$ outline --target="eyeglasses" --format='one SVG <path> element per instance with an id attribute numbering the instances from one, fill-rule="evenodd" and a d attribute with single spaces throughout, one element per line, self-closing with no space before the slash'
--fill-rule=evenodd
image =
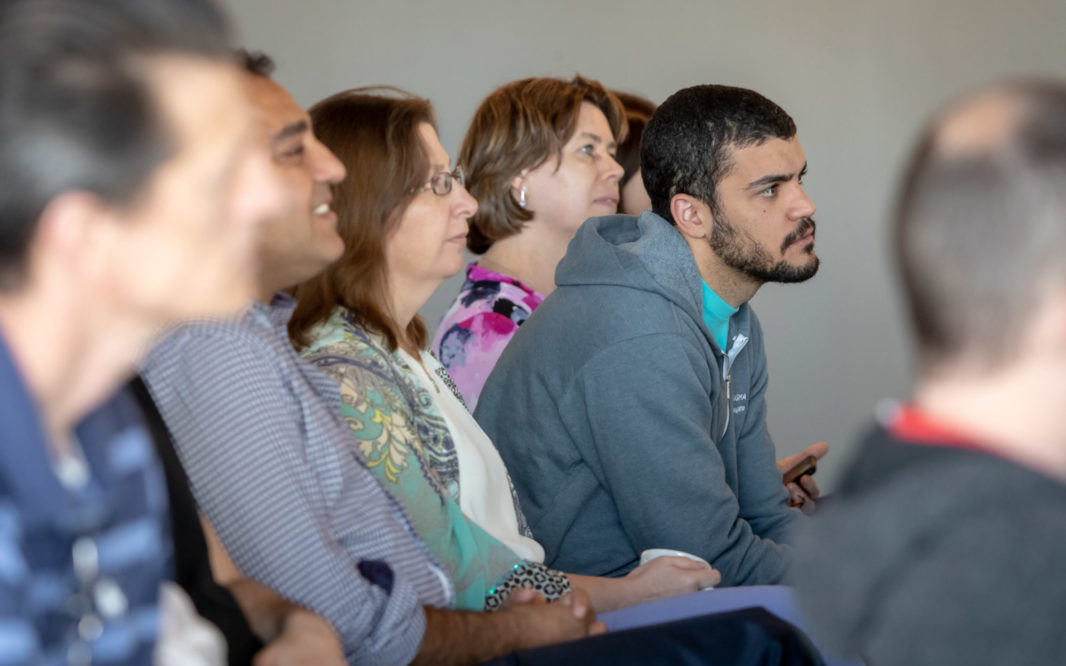
<path id="1" fill-rule="evenodd" d="M 430 189 L 435 195 L 444 196 L 450 194 L 453 188 L 453 181 L 461 185 L 465 186 L 465 176 L 462 166 L 457 166 L 453 172 L 440 172 L 431 177 L 424 185 L 423 190 Z"/>

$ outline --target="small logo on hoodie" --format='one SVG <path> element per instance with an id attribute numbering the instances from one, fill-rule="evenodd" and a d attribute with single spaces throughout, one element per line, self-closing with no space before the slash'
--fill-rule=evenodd
<path id="1" fill-rule="evenodd" d="M 732 410 L 733 415 L 740 414 L 746 411 L 747 393 L 737 393 L 732 396 L 733 405 Z"/>

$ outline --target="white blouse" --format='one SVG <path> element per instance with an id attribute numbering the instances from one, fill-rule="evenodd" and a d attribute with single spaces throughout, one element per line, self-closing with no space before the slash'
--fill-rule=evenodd
<path id="1" fill-rule="evenodd" d="M 444 370 L 440 363 L 428 352 L 421 352 L 421 364 L 404 350 L 397 350 L 412 369 L 417 381 L 432 396 L 439 411 L 446 423 L 455 446 L 459 469 L 460 489 L 460 508 L 466 516 L 525 560 L 542 563 L 545 555 L 543 547 L 533 539 L 521 535 L 504 463 L 495 447 L 464 405 L 444 382 L 438 373 Z"/>

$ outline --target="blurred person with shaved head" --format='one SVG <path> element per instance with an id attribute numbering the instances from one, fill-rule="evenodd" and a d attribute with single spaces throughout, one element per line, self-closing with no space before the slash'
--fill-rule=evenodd
<path id="1" fill-rule="evenodd" d="M 917 346 L 917 382 L 910 402 L 882 411 L 880 423 L 867 435 L 838 492 L 800 536 L 794 578 L 817 635 L 838 652 L 863 655 L 871 664 L 1061 664 L 1066 644 L 1060 623 L 1066 612 L 1066 580 L 1059 568 L 1066 551 L 1066 246 L 1066 85 L 1056 82 L 1015 82 L 979 91 L 950 107 L 924 132 L 906 173 L 892 226 L 895 258 Z"/>

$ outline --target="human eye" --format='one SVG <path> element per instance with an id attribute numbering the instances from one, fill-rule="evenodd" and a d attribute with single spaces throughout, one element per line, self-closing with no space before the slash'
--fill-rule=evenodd
<path id="1" fill-rule="evenodd" d="M 778 184 L 773 184 L 760 191 L 759 194 L 761 196 L 768 197 L 772 197 L 776 195 L 778 187 Z"/>
<path id="2" fill-rule="evenodd" d="M 434 174 L 427 183 L 428 188 L 436 195 L 443 196 L 451 192 L 452 186 L 452 174 L 446 171 L 442 171 Z"/>
<path id="3" fill-rule="evenodd" d="M 301 143 L 300 143 L 282 148 L 278 154 L 281 159 L 285 161 L 298 161 L 302 159 L 305 153 L 305 146 Z"/>
<path id="4" fill-rule="evenodd" d="M 592 143 L 583 145 L 579 148 L 579 152 L 589 156 L 595 156 L 595 147 Z"/>

